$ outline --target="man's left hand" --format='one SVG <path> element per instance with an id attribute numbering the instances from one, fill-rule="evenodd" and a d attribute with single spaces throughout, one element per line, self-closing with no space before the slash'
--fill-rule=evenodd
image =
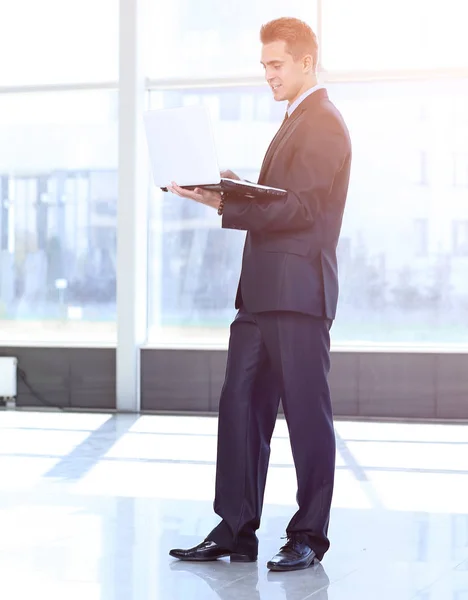
<path id="1" fill-rule="evenodd" d="M 221 194 L 218 192 L 196 188 L 193 191 L 181 188 L 176 183 L 172 182 L 172 185 L 168 187 L 168 190 L 181 197 L 193 200 L 211 207 L 218 210 L 221 202 Z"/>

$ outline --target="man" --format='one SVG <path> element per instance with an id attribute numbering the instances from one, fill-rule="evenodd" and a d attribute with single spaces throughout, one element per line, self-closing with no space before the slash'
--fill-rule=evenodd
<path id="1" fill-rule="evenodd" d="M 317 84 L 316 70 L 318 49 L 315 35 L 308 25 L 296 19 L 283 18 L 268 23 L 261 28 L 262 60 L 266 78 L 276 101 L 288 101 L 286 118 L 267 151 L 258 183 L 288 190 L 286 197 L 257 202 L 200 190 L 189 192 L 174 184 L 170 191 L 220 210 L 223 228 L 247 230 L 240 281 L 236 300 L 237 316 L 232 324 L 225 381 L 220 398 L 215 510 L 222 520 L 200 545 L 186 550 L 171 550 L 171 555 L 182 560 L 206 561 L 229 556 L 231 561 L 255 561 L 259 545 L 256 533 L 260 523 L 272 435 L 281 397 L 289 431 L 298 483 L 297 500 L 299 508 L 287 527 L 287 542 L 267 565 L 270 570 L 295 570 L 309 567 L 315 560 L 321 560 L 329 547 L 327 535 L 334 480 L 335 442 L 328 378 L 330 341 L 329 332 L 336 310 L 338 291 L 336 250 L 348 188 L 351 158 L 349 134 L 341 116 L 329 99 L 326 90 Z"/>

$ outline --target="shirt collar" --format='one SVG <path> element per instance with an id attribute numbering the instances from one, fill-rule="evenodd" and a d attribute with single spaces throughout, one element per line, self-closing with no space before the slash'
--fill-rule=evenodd
<path id="1" fill-rule="evenodd" d="M 321 84 L 317 84 L 307 90 L 299 97 L 289 106 L 288 105 L 287 112 L 289 118 L 292 114 L 297 107 L 310 95 L 316 91 L 325 87 Z"/>

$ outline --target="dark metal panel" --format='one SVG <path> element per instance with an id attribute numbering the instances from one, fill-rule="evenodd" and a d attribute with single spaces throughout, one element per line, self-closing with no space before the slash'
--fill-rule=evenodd
<path id="1" fill-rule="evenodd" d="M 70 365 L 70 379 L 71 383 L 70 402 L 71 407 L 87 408 L 116 409 L 116 349 L 79 349 L 69 349 L 68 353 Z"/>
<path id="2" fill-rule="evenodd" d="M 437 411 L 437 417 L 445 419 L 468 419 L 468 354 L 462 354 L 457 355 L 447 354 L 439 354 L 437 357 L 437 376 L 436 381 Z"/>
<path id="3" fill-rule="evenodd" d="M 55 409 L 60 408 L 69 408 L 68 395 L 61 392 L 48 391 L 39 389 L 39 386 L 35 385 L 34 386 L 35 391 L 38 392 L 43 399 L 43 401 L 31 393 L 24 391 L 18 394 L 16 404 L 18 407 L 45 408 Z"/>
<path id="4" fill-rule="evenodd" d="M 335 416 L 353 416 L 366 417 L 468 419 L 468 358 L 466 354 L 378 353 L 332 352 L 332 369 L 330 375 L 330 383 Z M 78 408 L 115 409 L 115 349 L 85 348 L 50 348 L 0 347 L 0 355 L 16 356 L 31 385 L 52 405 Z M 206 412 L 217 412 L 220 392 L 224 380 L 227 352 L 198 350 L 148 350 L 142 350 L 142 410 L 156 410 Z M 40 400 L 34 398 L 20 379 L 17 402 L 19 406 L 41 406 Z"/>
<path id="5" fill-rule="evenodd" d="M 357 354 L 351 355 L 348 353 L 332 353 L 332 366 L 330 376 L 330 383 L 334 413 L 343 416 L 358 416 L 358 403 L 359 357 Z M 218 411 L 220 393 L 224 382 L 225 372 L 227 357 L 227 351 L 214 351 L 209 353 L 210 357 L 210 371 L 211 393 L 210 409 L 213 413 Z M 282 405 L 279 411 L 282 414 Z"/>
<path id="6" fill-rule="evenodd" d="M 340 352 L 334 352 L 331 356 L 331 369 L 329 379 L 333 410 L 335 415 L 346 416 L 357 416 L 359 413 L 359 354 L 355 354 Z"/>
<path id="7" fill-rule="evenodd" d="M 142 367 L 142 399 L 141 406 L 142 410 L 210 411 L 210 381 L 209 352 L 201 350 L 143 350 L 141 363 Z"/>
<path id="8" fill-rule="evenodd" d="M 98 409 L 115 409 L 115 349 L 92 348 L 8 347 L 1 347 L 0 355 L 18 357 L 19 367 L 25 372 L 27 380 L 33 389 L 43 400 L 37 398 L 19 376 L 18 385 L 17 405 L 24 407 L 29 406 L 36 407 L 52 405 L 53 406 Z"/>
<path id="9" fill-rule="evenodd" d="M 227 358 L 227 351 L 213 351 L 209 353 L 210 381 L 210 411 L 217 412 L 219 407 L 219 401 L 221 392 L 225 377 Z"/>
<path id="10" fill-rule="evenodd" d="M 359 364 L 359 416 L 366 417 L 432 418 L 436 418 L 436 391 L 435 378 L 436 356 L 431 354 L 391 353 L 361 353 Z"/>
<path id="11" fill-rule="evenodd" d="M 7 350 L 2 349 L 1 353 L 17 357 L 19 362 L 18 366 L 25 372 L 28 382 L 39 395 L 43 396 L 45 401 L 55 406 L 70 406 L 70 372 L 68 354 L 66 349 L 58 348 L 11 348 Z M 18 377 L 18 385 L 17 406 L 41 406 L 41 401 L 33 396 L 30 390 L 22 380 Z"/>

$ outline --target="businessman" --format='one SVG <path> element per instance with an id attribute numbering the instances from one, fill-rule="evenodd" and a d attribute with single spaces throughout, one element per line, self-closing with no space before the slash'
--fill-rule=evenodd
<path id="1" fill-rule="evenodd" d="M 340 114 L 317 81 L 316 71 L 318 50 L 316 36 L 308 25 L 296 19 L 282 18 L 268 23 L 261 28 L 262 63 L 267 81 L 276 101 L 287 101 L 287 110 L 284 121 L 269 147 L 260 172 L 259 183 L 287 190 L 287 195 L 279 199 L 252 201 L 198 189 L 192 192 L 173 184 L 171 190 L 175 193 L 213 207 L 222 215 L 222 227 L 247 231 L 240 280 L 236 300 L 237 315 L 231 326 L 226 375 L 219 406 L 218 446 L 214 508 L 222 522 L 195 548 L 170 550 L 170 555 L 182 560 L 209 561 L 228 556 L 231 561 L 256 561 L 258 551 L 257 531 L 260 525 L 272 434 L 281 397 L 288 427 L 298 484 L 297 495 L 298 510 L 286 528 L 287 542 L 267 564 L 269 570 L 286 571 L 306 568 L 323 558 L 329 547 L 328 529 L 334 481 L 335 441 L 328 377 L 330 365 L 330 329 L 335 316 L 338 297 L 338 280 L 336 250 L 344 211 L 350 173 L 351 147 L 348 131 Z"/>

